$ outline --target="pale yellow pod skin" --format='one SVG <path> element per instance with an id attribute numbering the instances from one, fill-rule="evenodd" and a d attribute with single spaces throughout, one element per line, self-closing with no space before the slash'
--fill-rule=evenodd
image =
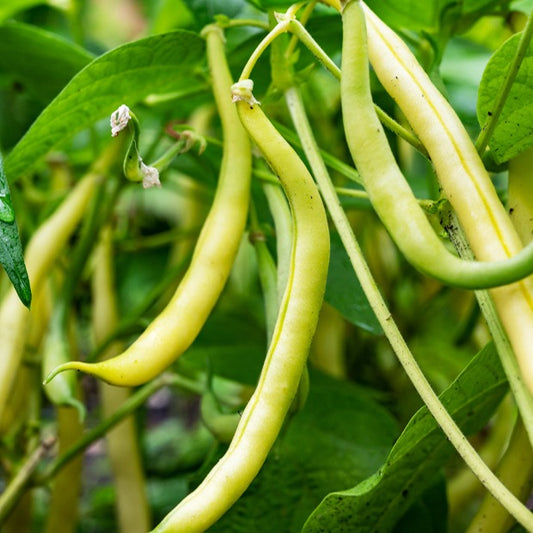
<path id="1" fill-rule="evenodd" d="M 511 220 L 517 231 L 523 243 L 526 244 L 533 240 L 533 147 L 526 150 L 511 160 L 509 164 L 508 205 Z"/>
<path id="2" fill-rule="evenodd" d="M 231 100 L 230 88 L 233 82 L 224 58 L 216 51 L 208 54 L 215 98 L 223 129 L 224 147 L 219 183 L 211 209 L 200 234 L 189 268 L 174 295 L 165 308 L 131 346 L 114 358 L 94 364 L 75 361 L 59 366 L 48 379 L 61 371 L 75 369 L 94 375 L 113 385 L 124 386 L 135 386 L 148 382 L 162 372 L 190 346 L 200 331 L 222 292 L 234 261 L 246 223 L 249 202 L 251 171 L 251 152 L 249 139 L 240 122 Z M 207 46 L 212 48 L 213 33 L 219 29 L 207 33 Z"/>
<path id="3" fill-rule="evenodd" d="M 397 103 L 430 155 L 445 197 L 449 200 L 456 212 L 477 260 L 491 261 L 509 258 L 524 247 L 505 209 L 501 203 L 480 158 L 463 125 L 450 105 L 437 89 L 404 42 L 363 3 L 367 24 L 369 57 L 375 72 L 384 87 Z M 532 277 L 523 281 L 489 291 L 519 362 L 523 377 L 529 388 L 533 392 L 533 300 Z"/>
<path id="4" fill-rule="evenodd" d="M 257 475 L 276 439 L 297 390 L 316 327 L 324 293 L 329 261 L 329 234 L 326 216 L 319 193 L 306 167 L 294 151 L 272 125 L 257 104 L 252 105 L 240 100 L 237 105 L 242 122 L 269 164 L 279 177 L 290 205 L 293 219 L 293 239 L 290 270 L 286 289 L 271 342 L 257 387 L 244 412 L 228 451 L 214 467 L 198 488 L 179 504 L 154 531 L 158 533 L 199 533 L 205 531 L 223 515 L 238 499 Z"/>
<path id="5" fill-rule="evenodd" d="M 37 300 L 44 281 L 57 258 L 63 251 L 68 240 L 83 216 L 96 187 L 100 185 L 104 177 L 103 173 L 115 156 L 116 151 L 114 147 L 106 152 L 85 177 L 81 179 L 54 213 L 37 230 L 28 244 L 25 253 L 25 261 L 34 296 Z M 9 398 L 14 380 L 23 355 L 31 312 L 20 301 L 14 289 L 10 288 L 0 306 L 0 336 L 2 340 L 0 362 L 0 419 L 2 419 L 5 406 Z"/>

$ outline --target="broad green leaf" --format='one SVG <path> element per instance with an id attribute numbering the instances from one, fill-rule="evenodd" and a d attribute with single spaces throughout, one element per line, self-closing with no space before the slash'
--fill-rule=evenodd
<path id="1" fill-rule="evenodd" d="M 30 284 L 24 261 L 22 247 L 15 219 L 15 215 L 11 203 L 9 187 L 3 167 L 3 161 L 0 153 L 0 262 L 12 283 L 23 304 L 29 307 L 31 300 L 31 291 Z"/>
<path id="2" fill-rule="evenodd" d="M 397 424 L 390 414 L 373 399 L 375 392 L 329 378 L 315 371 L 310 371 L 310 393 L 304 408 L 289 421 L 258 476 L 244 495 L 216 525 L 209 529 L 210 532 L 239 533 L 269 533 L 274 532 L 299 533 L 308 515 L 326 494 L 335 488 L 348 486 L 355 479 L 363 479 L 384 460 L 397 435 Z"/>
<path id="3" fill-rule="evenodd" d="M 425 490 L 420 499 L 415 502 L 401 519 L 394 527 L 394 533 L 446 533 L 449 531 L 448 526 L 448 511 L 446 485 L 446 481 L 444 475 L 439 475 L 436 480 L 429 488 Z"/>
<path id="4" fill-rule="evenodd" d="M 202 87 L 202 83 L 196 79 L 194 71 L 203 56 L 204 41 L 193 32 L 177 31 L 151 37 L 123 45 L 97 58 L 74 77 L 71 81 L 40 115 L 26 134 L 14 148 L 5 161 L 6 171 L 13 182 L 49 151 L 102 118 L 108 116 L 121 104 L 133 105 L 152 94 L 183 93 Z"/>
<path id="5" fill-rule="evenodd" d="M 408 508 L 435 479 L 436 475 L 453 453 L 453 448 L 427 409 L 423 407 L 412 418 L 381 468 L 373 475 L 349 490 L 329 494 L 311 515 L 304 528 L 304 533 L 314 533 L 326 530 L 340 533 L 356 531 L 360 533 L 391 530 Z M 507 391 L 507 382 L 494 347 L 489 345 L 479 353 L 454 382 L 440 396 L 442 402 L 466 435 L 479 430 L 488 420 Z"/>
<path id="6" fill-rule="evenodd" d="M 416 30 L 422 29 L 433 32 L 438 29 L 439 18 L 442 9 L 450 0 L 436 0 L 429 2 L 426 0 L 404 0 L 400 1 L 392 0 L 368 0 L 367 3 L 374 12 L 388 24 L 396 28 L 402 28 Z"/>
<path id="7" fill-rule="evenodd" d="M 510 9 L 514 11 L 519 11 L 525 13 L 526 15 L 530 15 L 533 10 L 533 0 L 513 0 L 510 4 Z"/>
<path id="8" fill-rule="evenodd" d="M 225 307 L 222 300 L 208 320 L 192 346 L 178 361 L 178 368 L 189 371 L 199 370 L 204 371 L 208 370 L 224 378 L 255 386 L 257 382 L 264 360 L 267 351 L 266 336 L 263 325 L 251 314 L 249 309 L 243 306 L 240 310 L 236 302 L 232 302 L 232 307 Z"/>
<path id="9" fill-rule="evenodd" d="M 487 11 L 501 7 L 507 6 L 511 0 L 463 0 L 462 11 L 465 14 L 476 12 L 480 12 Z"/>
<path id="10" fill-rule="evenodd" d="M 47 4 L 53 6 L 59 6 L 59 1 L 43 0 L 2 0 L 0 4 L 0 23 L 16 13 L 39 5 Z"/>
<path id="11" fill-rule="evenodd" d="M 194 17 L 186 4 L 185 0 L 160 0 L 159 2 L 150 2 L 150 7 L 153 11 L 152 18 L 152 28 L 151 33 L 161 33 L 169 31 L 172 29 L 181 28 L 185 29 L 190 27 L 194 22 Z"/>
<path id="12" fill-rule="evenodd" d="M 497 8 L 508 4 L 510 0 L 466 0 L 459 2 L 452 0 L 367 0 L 367 4 L 386 22 L 395 28 L 406 29 L 418 31 L 423 30 L 430 33 L 437 33 L 449 24 L 452 24 L 451 31 L 453 32 L 453 25 L 457 24 L 461 26 L 467 23 L 467 27 L 473 22 L 468 19 L 473 14 L 480 16 Z M 466 20 L 459 20 L 462 14 Z"/>
<path id="13" fill-rule="evenodd" d="M 533 75 L 533 43 L 531 43 L 527 51 L 489 143 L 495 161 L 499 164 L 506 162 L 527 148 L 533 145 L 533 86 L 531 82 Z M 516 34 L 508 40 L 493 54 L 486 67 L 479 88 L 477 110 L 479 124 L 483 126 L 492 113 L 495 100 L 506 78 L 508 68 L 514 57 L 521 34 Z"/>
<path id="14" fill-rule="evenodd" d="M 46 104 L 57 95 L 74 75 L 94 59 L 93 55 L 81 48 L 51 33 L 33 26 L 20 23 L 8 23 L 0 27 L 0 73 L 5 73 L 22 87 L 18 90 L 26 90 L 36 99 Z"/>
<path id="15" fill-rule="evenodd" d="M 7 149 L 15 145 L 25 133 L 42 110 L 59 93 L 72 77 L 92 60 L 93 56 L 81 48 L 60 38 L 54 34 L 30 25 L 19 23 L 7 23 L 0 27 L 0 145 Z"/>
<path id="16" fill-rule="evenodd" d="M 230 18 L 236 18 L 243 9 L 246 3 L 245 0 L 186 0 L 184 2 L 189 10 L 193 14 L 195 21 L 195 27 L 199 30 L 206 25 L 214 22 L 217 15 L 224 15 Z"/>
<path id="17" fill-rule="evenodd" d="M 331 247 L 330 262 L 325 296 L 325 300 L 334 307 L 350 322 L 374 334 L 380 334 L 382 330 L 375 316 L 356 276 L 338 233 L 331 232 Z"/>

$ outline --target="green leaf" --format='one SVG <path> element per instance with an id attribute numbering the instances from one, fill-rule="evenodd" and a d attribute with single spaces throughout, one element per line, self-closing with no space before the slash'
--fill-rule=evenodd
<path id="1" fill-rule="evenodd" d="M 450 2 L 447 0 L 436 0 L 428 2 L 427 0 L 404 0 L 400 1 L 390 0 L 368 0 L 367 4 L 374 12 L 388 24 L 396 28 L 402 28 L 414 30 L 424 30 L 433 32 L 437 30 L 441 11 L 444 5 Z"/>
<path id="2" fill-rule="evenodd" d="M 338 233 L 331 232 L 331 245 L 330 262 L 325 296 L 325 300 L 334 307 L 349 321 L 355 325 L 375 334 L 381 334 L 382 330 L 354 272 L 351 264 Z"/>
<path id="3" fill-rule="evenodd" d="M 53 5 L 53 3 L 46 0 L 2 0 L 0 7 L 0 22 L 4 21 L 9 17 L 20 11 L 34 7 L 38 5 L 47 4 Z"/>
<path id="4" fill-rule="evenodd" d="M 311 511 L 329 491 L 349 485 L 354 480 L 363 479 L 378 467 L 385 458 L 398 432 L 397 423 L 389 413 L 374 400 L 375 391 L 335 380 L 315 371 L 310 371 L 310 393 L 304 408 L 288 422 L 260 473 L 245 494 L 219 522 L 209 532 L 240 533 L 300 532 L 303 524 Z"/>
<path id="5" fill-rule="evenodd" d="M 2 157 L 0 153 L 0 262 L 12 283 L 19 297 L 23 304 L 29 307 L 31 302 L 31 291 L 30 284 L 24 261 L 22 247 L 15 219 L 15 215 L 11 203 L 9 188 L 5 173 L 4 173 Z"/>
<path id="6" fill-rule="evenodd" d="M 157 2 L 150 2 L 149 7 L 153 12 L 152 16 L 151 33 L 162 33 L 178 28 L 189 28 L 194 22 L 194 17 L 184 0 L 160 0 Z"/>
<path id="7" fill-rule="evenodd" d="M 510 9 L 513 11 L 519 11 L 529 16 L 533 10 L 533 0 L 515 0 L 510 3 Z"/>
<path id="8" fill-rule="evenodd" d="M 427 409 L 423 407 L 413 417 L 394 446 L 386 461 L 376 473 L 350 490 L 329 494 L 311 515 L 304 528 L 304 533 L 313 533 L 321 531 L 334 531 L 339 533 L 356 531 L 360 533 L 391 530 L 413 502 L 417 501 L 420 495 L 434 480 L 453 452 L 453 448 Z M 507 391 L 507 382 L 494 347 L 489 345 L 479 353 L 454 382 L 440 396 L 442 402 L 466 435 L 479 430 L 488 420 Z"/>
<path id="9" fill-rule="evenodd" d="M 245 0 L 185 0 L 186 5 L 195 18 L 195 27 L 199 30 L 206 25 L 215 22 L 215 15 L 224 15 L 230 18 L 236 18 L 245 6 Z"/>
<path id="10" fill-rule="evenodd" d="M 533 88 L 531 81 L 533 74 L 533 43 L 530 43 L 528 49 L 507 99 L 489 144 L 495 161 L 499 164 L 503 163 L 511 159 L 527 148 L 533 145 Z M 494 102 L 506 78 L 508 68 L 514 57 L 520 38 L 520 34 L 516 34 L 508 40 L 493 54 L 486 67 L 479 88 L 477 110 L 479 124 L 483 126 L 492 113 Z"/>
<path id="11" fill-rule="evenodd" d="M 479 16 L 492 11 L 498 7 L 506 6 L 510 0 L 464 0 L 460 2 L 453 0 L 367 0 L 367 4 L 387 23 L 395 28 L 429 32 L 435 34 L 442 30 L 442 25 L 446 26 L 450 21 L 450 16 L 454 23 L 460 24 L 466 22 L 457 20 L 461 15 L 468 17 L 474 13 Z"/>
<path id="12" fill-rule="evenodd" d="M 59 93 L 72 77 L 92 60 L 93 56 L 81 48 L 60 38 L 56 35 L 33 26 L 20 23 L 7 23 L 0 27 L 0 144 L 7 148 L 16 144 L 45 106 Z"/>
<path id="13" fill-rule="evenodd" d="M 394 533 L 447 533 L 448 529 L 447 519 L 448 515 L 448 511 L 446 487 L 446 481 L 444 475 L 439 475 L 433 484 L 427 489 L 424 492 L 420 499 L 413 504 L 394 528 Z"/>
<path id="14" fill-rule="evenodd" d="M 74 75 L 94 59 L 92 54 L 50 32 L 28 25 L 20 23 L 8 23 L 0 27 L 0 73 L 5 73 L 20 86 L 19 90 L 27 90 L 33 97 L 46 104 L 57 95 Z"/>
<path id="15" fill-rule="evenodd" d="M 251 0 L 252 3 L 265 10 L 273 8 L 288 8 L 295 2 L 291 2 L 291 0 Z"/>
<path id="16" fill-rule="evenodd" d="M 499 7 L 503 7 L 509 4 L 510 0 L 463 0 L 462 12 L 465 14 L 476 12 L 487 12 L 495 9 Z"/>
<path id="17" fill-rule="evenodd" d="M 255 386 L 263 364 L 267 348 L 264 328 L 250 312 L 250 309 L 233 303 L 232 308 L 219 305 L 208 319 L 194 343 L 178 361 L 178 368 L 190 371 L 198 370 L 203 371 L 210 370 L 216 375 L 231 380 Z"/>
<path id="18" fill-rule="evenodd" d="M 5 160 L 6 169 L 13 182 L 49 151 L 102 118 L 108 116 L 121 104 L 132 106 L 152 94 L 185 93 L 203 87 L 202 82 L 195 78 L 194 70 L 203 57 L 204 41 L 193 32 L 177 31 L 151 37 L 123 45 L 99 57 L 78 73 L 42 113 Z"/>

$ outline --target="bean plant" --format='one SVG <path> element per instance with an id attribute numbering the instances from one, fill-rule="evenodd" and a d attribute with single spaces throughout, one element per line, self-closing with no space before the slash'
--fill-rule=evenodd
<path id="1" fill-rule="evenodd" d="M 0 7 L 0 530 L 7 532 L 358 532 L 533 531 L 533 111 L 533 2 L 529 0 L 321 0 L 294 2 L 283 0 L 65 0 L 3 0 Z"/>

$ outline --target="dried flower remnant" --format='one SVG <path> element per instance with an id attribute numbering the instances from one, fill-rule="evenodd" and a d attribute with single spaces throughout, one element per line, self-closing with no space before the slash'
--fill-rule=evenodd
<path id="1" fill-rule="evenodd" d="M 128 106 L 123 104 L 115 111 L 111 115 L 110 123 L 111 127 L 111 132 L 113 137 L 117 136 L 123 129 L 125 129 L 131 119 L 130 110 Z"/>
<path id="2" fill-rule="evenodd" d="M 159 178 L 159 171 L 155 167 L 146 165 L 141 160 L 141 172 L 143 177 L 142 181 L 142 185 L 144 189 L 155 187 L 162 187 Z"/>

